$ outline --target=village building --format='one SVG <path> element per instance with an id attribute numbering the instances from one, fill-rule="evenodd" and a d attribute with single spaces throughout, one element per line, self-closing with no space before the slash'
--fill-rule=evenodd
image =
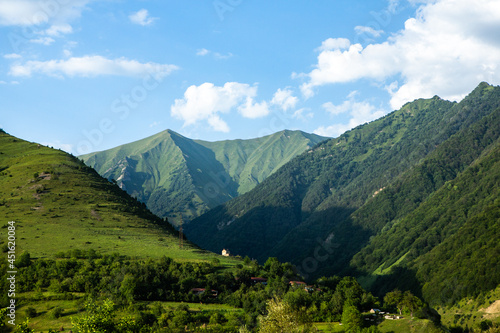
<path id="1" fill-rule="evenodd" d="M 258 277 L 251 277 L 251 281 L 255 284 L 260 283 L 264 285 L 267 285 L 267 280 L 266 278 Z"/>
<path id="2" fill-rule="evenodd" d="M 288 283 L 292 286 L 306 287 L 308 285 L 304 282 L 300 281 L 291 281 Z"/>

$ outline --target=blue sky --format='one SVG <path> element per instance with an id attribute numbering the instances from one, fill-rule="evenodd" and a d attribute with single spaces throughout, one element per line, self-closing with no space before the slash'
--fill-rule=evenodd
<path id="1" fill-rule="evenodd" d="M 396 0 L 378 1 L 338 0 L 290 1 L 236 0 L 130 1 L 108 0 L 0 0 L 0 128 L 15 136 L 63 149 L 77 155 L 109 148 L 146 137 L 166 129 L 171 129 L 191 138 L 213 141 L 218 140 L 257 137 L 284 129 L 296 129 L 334 137 L 349 129 L 382 116 L 417 98 L 427 98 L 437 95 L 457 102 L 483 80 L 498 86 L 500 79 L 500 1 L 494 0 L 447 0 Z"/>

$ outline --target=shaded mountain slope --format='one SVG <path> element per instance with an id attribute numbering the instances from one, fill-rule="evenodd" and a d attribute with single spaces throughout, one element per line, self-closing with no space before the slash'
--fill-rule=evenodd
<path id="1" fill-rule="evenodd" d="M 203 247 L 217 251 L 224 246 L 234 252 L 264 260 L 269 256 L 291 261 L 309 278 L 333 274 L 348 274 L 367 275 L 372 282 L 371 274 L 389 269 L 395 263 L 406 265 L 405 254 L 410 261 L 430 251 L 461 228 L 456 225 L 445 230 L 442 236 L 426 245 L 416 240 L 423 231 L 416 225 L 401 222 L 411 214 L 417 214 L 412 220 L 417 221 L 427 218 L 431 223 L 425 230 L 431 232 L 435 222 L 444 212 L 430 217 L 426 212 L 431 208 L 423 206 L 438 191 L 459 176 L 484 154 L 494 149 L 499 136 L 500 88 L 482 83 L 460 103 L 447 102 L 436 97 L 406 104 L 403 108 L 371 123 L 363 125 L 339 137 L 320 144 L 312 151 L 298 156 L 253 190 L 212 210 L 190 223 L 186 228 L 191 239 Z M 412 257 L 411 249 L 426 248 Z M 413 275 L 413 287 L 420 285 L 418 279 Z M 381 279 L 377 282 L 378 286 L 389 285 L 385 282 Z M 417 216 L 420 206 L 425 215 Z M 485 197 L 479 200 L 489 207 Z M 461 224 L 469 223 L 467 217 Z M 453 206 L 450 200 L 447 209 Z M 386 234 L 395 236 L 389 239 Z"/>

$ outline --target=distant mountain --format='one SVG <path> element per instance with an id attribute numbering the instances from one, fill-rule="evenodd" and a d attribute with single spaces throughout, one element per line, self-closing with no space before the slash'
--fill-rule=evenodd
<path id="1" fill-rule="evenodd" d="M 235 253 L 252 257 L 262 261 L 274 256 L 283 261 L 292 261 L 306 278 L 337 274 L 354 274 L 376 293 L 396 288 L 411 289 L 433 303 L 453 302 L 462 297 L 472 296 L 495 287 L 500 279 L 498 229 L 499 213 L 500 88 L 482 83 L 459 104 L 437 98 L 417 100 L 382 118 L 349 131 L 337 138 L 326 141 L 298 156 L 249 192 L 209 211 L 186 226 L 185 230 L 191 240 L 203 247 L 215 251 L 225 248 Z"/>
<path id="2" fill-rule="evenodd" d="M 257 139 L 211 142 L 189 139 L 171 130 L 166 130 L 151 137 L 104 151 L 81 156 L 86 164 L 94 168 L 103 176 L 110 180 L 115 180 L 121 188 L 148 206 L 151 211 L 162 217 L 169 217 L 170 222 L 178 222 L 178 213 L 182 213 L 186 220 L 196 217 L 214 207 L 250 190 L 294 157 L 328 138 L 299 131 L 283 131 Z"/>
<path id="3" fill-rule="evenodd" d="M 142 204 L 115 185 L 98 175 L 96 171 L 83 163 L 77 158 L 67 153 L 14 137 L 0 130 L 0 216 L 2 220 L 2 228 L 6 228 L 9 221 L 14 221 L 17 257 L 27 250 L 35 258 L 53 258 L 58 252 L 75 251 L 95 251 L 109 254 L 116 253 L 133 257 L 151 258 L 167 256 L 177 259 L 210 259 L 216 255 L 202 250 L 186 241 L 183 250 L 179 250 L 179 237 L 177 231 L 163 219 L 154 215 Z M 7 241 L 5 237 L 0 243 L 6 249 Z"/>

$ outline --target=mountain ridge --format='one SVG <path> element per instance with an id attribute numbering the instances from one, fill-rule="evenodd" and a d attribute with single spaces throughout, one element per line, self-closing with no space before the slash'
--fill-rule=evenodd
<path id="1" fill-rule="evenodd" d="M 179 233 L 165 220 L 154 215 L 141 203 L 131 197 L 117 186 L 102 177 L 93 169 L 87 166 L 74 156 L 62 151 L 20 139 L 0 130 L 0 216 L 4 218 L 3 227 L 10 221 L 15 222 L 17 257 L 26 251 L 34 258 L 52 258 L 62 252 L 74 251 L 75 254 L 91 251 L 106 254 L 116 253 L 136 258 L 158 258 L 166 256 L 181 260 L 210 260 L 214 258 L 221 257 L 200 248 L 188 241 L 184 242 L 183 249 L 179 249 Z M 2 246 L 7 247 L 6 241 L 1 241 Z"/>
<path id="2" fill-rule="evenodd" d="M 94 168 L 102 175 L 110 180 L 116 180 L 118 184 L 130 194 L 146 204 L 156 214 L 162 217 L 168 217 L 174 223 L 180 222 L 180 214 L 187 221 L 196 216 L 251 189 L 296 155 L 327 138 L 299 131 L 284 130 L 264 137 L 246 140 L 229 140 L 212 142 L 187 138 L 171 130 L 165 130 L 150 137 L 104 151 L 80 156 L 86 164 Z"/>

